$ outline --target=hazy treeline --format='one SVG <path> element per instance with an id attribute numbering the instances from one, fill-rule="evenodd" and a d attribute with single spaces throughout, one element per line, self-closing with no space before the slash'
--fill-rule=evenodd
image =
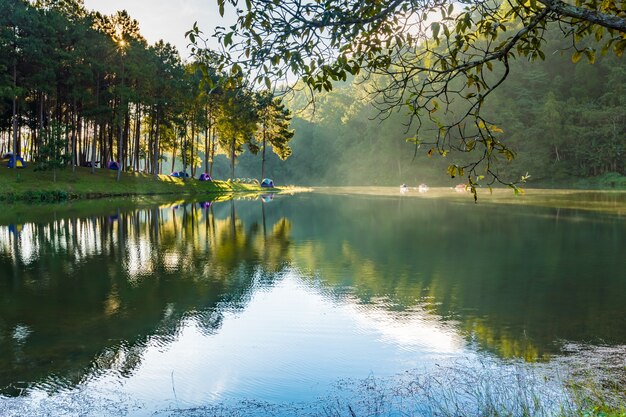
<path id="1" fill-rule="evenodd" d="M 502 140 L 516 154 L 513 162 L 499 161 L 500 171 L 506 179 L 516 180 L 528 171 L 531 175 L 530 181 L 541 185 L 568 184 L 571 180 L 610 173 L 626 174 L 626 63 L 613 55 L 598 56 L 593 66 L 584 60 L 573 65 L 570 52 L 558 33 L 547 33 L 546 60 L 529 62 L 525 57 L 512 61 L 510 76 L 501 87 L 493 92 L 485 105 L 483 114 L 502 130 Z M 312 184 L 373 184 L 396 185 L 404 182 L 414 185 L 424 182 L 440 185 L 449 185 L 464 181 L 458 178 L 450 179 L 446 174 L 446 166 L 468 160 L 473 156 L 451 153 L 444 158 L 439 155 L 427 156 L 430 147 L 424 144 L 418 149 L 406 139 L 414 135 L 413 130 L 405 125 L 408 119 L 402 110 L 391 113 L 387 119 L 379 120 L 377 112 L 368 100 L 368 93 L 380 79 L 372 75 L 368 80 L 356 79 L 339 86 L 329 93 L 318 94 L 315 106 L 307 106 L 304 92 L 296 94 L 289 104 L 295 113 L 294 124 L 297 133 L 291 144 L 294 156 L 280 165 L 270 160 L 273 174 L 289 182 Z M 254 169 L 255 161 L 250 158 L 241 158 L 241 172 Z M 428 142 L 428 134 L 436 135 L 436 125 L 420 136 Z M 457 114 L 462 110 L 460 102 L 458 107 L 449 109 Z"/>
<path id="2" fill-rule="evenodd" d="M 213 70 L 210 59 L 185 63 L 173 46 L 162 41 L 150 46 L 141 35 L 138 23 L 123 10 L 110 16 L 86 10 L 82 0 L 51 1 L 0 0 L 0 153 L 15 152 L 39 167 L 100 164 L 103 168 L 111 161 L 120 161 L 122 169 L 154 173 L 168 172 L 181 165 L 195 175 L 198 167 L 210 172 L 215 155 L 223 153 L 232 161 L 247 149 L 255 154 L 269 146 L 284 159 L 291 153 L 287 142 L 293 133 L 289 129 L 290 115 L 279 100 L 266 92 L 253 91 L 241 78 L 235 79 Z"/>

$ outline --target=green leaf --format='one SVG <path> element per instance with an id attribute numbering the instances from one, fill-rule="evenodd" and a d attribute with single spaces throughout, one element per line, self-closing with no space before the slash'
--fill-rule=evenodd
<path id="1" fill-rule="evenodd" d="M 599 26 L 596 30 L 595 33 L 595 38 L 598 42 L 603 38 L 604 34 L 604 28 Z"/>
<path id="2" fill-rule="evenodd" d="M 451 178 L 455 178 L 456 176 L 457 170 L 457 166 L 455 165 L 449 165 L 447 169 L 448 176 L 449 174 Z"/>
<path id="3" fill-rule="evenodd" d="M 438 41 L 438 37 L 440 29 L 440 25 L 438 22 L 434 22 L 431 24 L 431 28 L 433 33 L 433 38 Z"/>
<path id="4" fill-rule="evenodd" d="M 576 51 L 573 55 L 572 58 L 572 62 L 575 63 L 579 62 L 582 57 L 582 53 L 580 51 Z"/>
<path id="5" fill-rule="evenodd" d="M 232 45 L 232 38 L 234 33 L 233 32 L 229 32 L 224 36 L 223 43 L 225 47 L 229 47 L 227 46 Z"/>
<path id="6" fill-rule="evenodd" d="M 614 50 L 616 56 L 620 57 L 622 56 L 624 51 L 626 48 L 626 39 L 623 39 L 615 43 Z"/>

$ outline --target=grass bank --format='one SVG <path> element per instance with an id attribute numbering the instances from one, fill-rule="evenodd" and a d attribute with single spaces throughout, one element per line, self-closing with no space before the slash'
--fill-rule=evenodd
<path id="1" fill-rule="evenodd" d="M 15 170 L 2 167 L 0 171 L 0 200 L 7 202 L 19 201 L 30 202 L 51 202 L 78 199 L 88 199 L 121 196 L 162 195 L 187 195 L 260 191 L 264 189 L 254 184 L 246 184 L 221 181 L 199 181 L 195 179 L 184 179 L 161 175 L 155 181 L 152 175 L 137 173 L 122 173 L 120 181 L 116 181 L 117 172 L 106 169 L 98 169 L 92 174 L 90 168 L 77 167 L 75 171 L 71 169 L 57 170 L 56 174 L 51 171 L 35 171 L 31 168 Z"/>

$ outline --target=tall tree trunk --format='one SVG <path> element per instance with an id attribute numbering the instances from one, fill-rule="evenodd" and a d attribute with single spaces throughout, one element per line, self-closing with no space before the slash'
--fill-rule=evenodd
<path id="1" fill-rule="evenodd" d="M 235 142 L 236 140 L 233 136 L 231 144 L 231 177 L 234 181 L 235 177 Z"/>
<path id="2" fill-rule="evenodd" d="M 215 127 L 213 127 L 211 134 L 210 132 L 211 138 L 211 151 L 210 149 L 211 155 L 209 173 L 209 177 L 213 178 L 213 170 L 216 147 L 215 132 Z"/>
<path id="3" fill-rule="evenodd" d="M 91 162 L 91 173 L 95 175 L 96 148 L 98 140 L 98 128 L 99 124 L 98 124 L 97 115 L 94 121 L 94 130 L 92 147 Z M 100 82 L 100 74 L 98 71 L 97 75 L 96 90 L 96 109 L 99 110 L 99 104 Z"/>
<path id="4" fill-rule="evenodd" d="M 144 170 L 146 174 L 152 171 L 152 156 L 154 152 L 154 145 L 155 123 L 155 116 L 150 118 L 150 124 L 148 142 L 148 148 L 144 158 L 145 165 Z M 150 112 L 156 114 L 155 110 L 151 108 Z"/>
<path id="5" fill-rule="evenodd" d="M 195 167 L 194 154 L 195 130 L 195 122 L 194 118 L 195 110 L 193 115 L 192 113 L 191 134 L 191 139 L 190 154 L 191 176 L 195 178 Z"/>
<path id="6" fill-rule="evenodd" d="M 208 166 L 209 160 L 209 143 L 210 141 L 209 134 L 211 130 L 211 121 L 208 110 L 208 105 L 205 109 L 205 110 L 207 117 L 207 125 L 205 125 L 205 145 L 204 150 L 205 155 L 204 172 L 207 173 L 209 172 Z"/>
<path id="7" fill-rule="evenodd" d="M 183 176 L 182 178 L 184 182 L 186 180 L 185 179 L 187 172 L 186 173 L 188 162 L 187 158 L 188 152 L 188 142 L 187 133 L 185 130 L 185 133 L 183 141 L 182 152 L 181 156 L 183 165 Z"/>
<path id="8" fill-rule="evenodd" d="M 266 127 L 264 122 L 263 129 L 263 141 L 262 160 L 262 172 L 261 179 L 262 181 L 265 177 L 265 171 L 266 151 Z"/>
<path id="9" fill-rule="evenodd" d="M 108 139 L 107 160 L 107 164 L 109 161 L 113 161 L 114 157 L 114 145 L 113 147 L 114 142 L 113 138 L 114 134 L 114 120 L 110 121 L 113 122 L 108 126 L 107 133 Z"/>
<path id="10" fill-rule="evenodd" d="M 14 161 L 13 168 L 17 169 L 17 162 L 16 158 L 18 157 L 18 141 L 17 130 L 18 126 L 17 117 L 17 66 L 16 59 L 14 59 L 13 66 L 13 82 L 14 92 L 13 97 L 12 120 L 13 146 L 13 155 Z"/>
<path id="11" fill-rule="evenodd" d="M 72 121 L 71 147 L 71 156 L 72 172 L 75 172 L 76 163 L 77 135 L 76 133 L 78 116 L 76 109 L 76 99 L 74 98 L 72 103 L 73 113 L 71 117 Z"/>
<path id="12" fill-rule="evenodd" d="M 130 113 L 129 104 L 125 108 L 124 126 L 124 130 L 122 150 L 122 158 L 123 164 L 120 165 L 120 167 L 123 171 L 127 171 L 128 165 L 129 167 L 128 158 L 130 147 Z"/>
<path id="13" fill-rule="evenodd" d="M 124 133 L 124 121 L 122 120 L 121 119 L 120 124 L 118 144 L 118 167 L 117 172 L 116 181 L 120 182 L 121 173 L 123 162 L 123 149 L 124 139 L 123 141 Z M 123 110 L 123 105 L 121 110 L 122 112 Z"/>
<path id="14" fill-rule="evenodd" d="M 38 117 L 37 127 L 38 131 L 37 137 L 36 148 L 34 154 L 38 155 L 40 150 L 41 144 L 45 136 L 43 135 L 44 129 L 44 95 L 42 92 L 40 95 L 40 99 Z"/>
<path id="15" fill-rule="evenodd" d="M 106 131 L 105 125 L 104 121 L 99 123 L 98 142 L 100 151 L 99 155 L 100 165 L 101 168 L 106 168 L 105 164 L 106 154 L 106 137 L 105 139 Z"/>
<path id="16" fill-rule="evenodd" d="M 158 180 L 158 175 L 159 165 L 158 161 L 159 145 L 159 133 L 160 119 L 159 121 L 160 115 L 159 107 L 157 104 L 156 115 L 156 121 L 154 145 L 153 169 L 153 176 L 155 181 Z"/>
<path id="17" fill-rule="evenodd" d="M 122 117 L 120 121 L 120 128 L 118 150 L 118 164 L 117 177 L 116 179 L 118 183 L 121 177 L 121 173 L 124 163 L 124 134 L 126 118 L 127 117 L 126 112 L 124 101 L 124 91 L 125 64 L 124 57 L 122 51 L 122 58 L 121 79 L 120 102 L 120 110 Z"/>
<path id="18" fill-rule="evenodd" d="M 177 145 L 177 141 L 175 140 L 174 142 L 172 154 L 172 159 L 171 172 L 174 172 L 175 168 L 175 163 L 177 148 L 176 143 Z"/>
<path id="19" fill-rule="evenodd" d="M 136 111 L 135 124 L 135 146 L 134 153 L 135 151 L 134 160 L 135 171 L 139 172 L 140 141 L 141 127 L 141 108 L 138 103 Z"/>

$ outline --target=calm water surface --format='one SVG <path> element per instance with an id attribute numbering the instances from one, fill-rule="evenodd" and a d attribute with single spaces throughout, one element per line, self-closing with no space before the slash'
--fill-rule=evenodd
<path id="1" fill-rule="evenodd" d="M 536 207 L 465 204 L 443 200 L 313 194 L 260 199 L 115 207 L 78 213 L 57 207 L 33 221 L 25 211 L 0 227 L 0 409 L 23 413 L 59 415 L 119 414 L 149 415 L 160 410 L 186 408 L 251 399 L 273 403 L 317 401 L 341 381 L 391 376 L 413 369 L 428 370 L 461 360 L 469 367 L 487 360 L 502 366 L 512 363 L 551 362 L 569 344 L 615 346 L 626 345 L 626 219 L 622 215 Z"/>

